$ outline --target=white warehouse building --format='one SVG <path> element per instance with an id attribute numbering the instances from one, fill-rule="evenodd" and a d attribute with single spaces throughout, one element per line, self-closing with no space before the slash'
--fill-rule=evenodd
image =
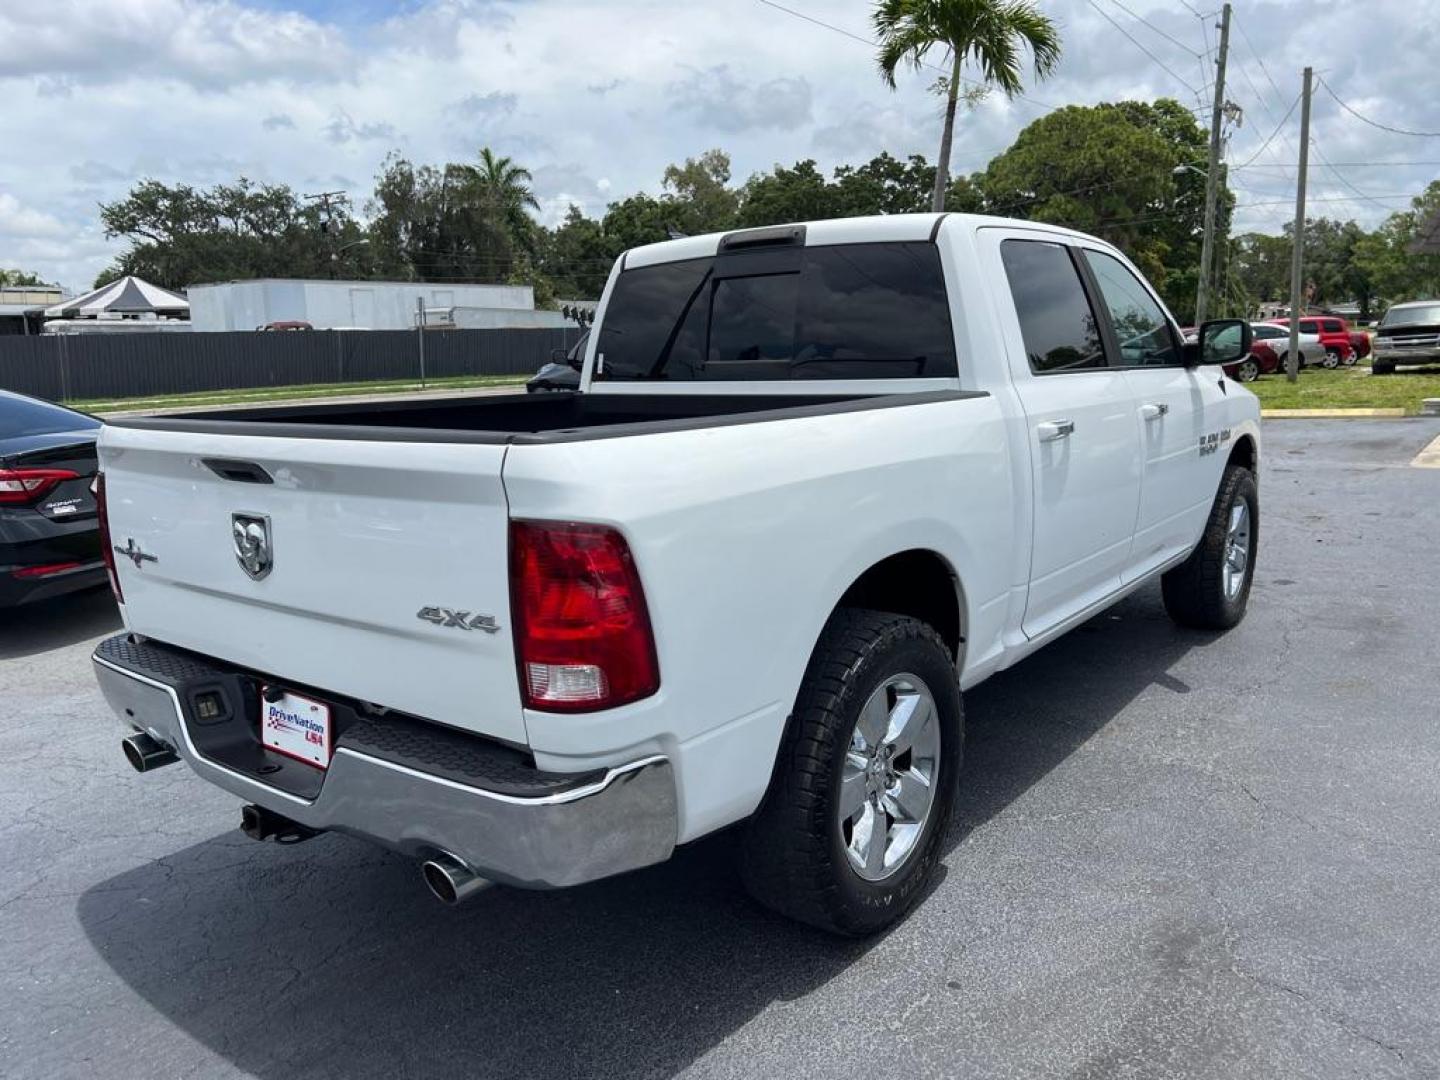
<path id="1" fill-rule="evenodd" d="M 187 289 L 193 331 L 252 331 L 277 322 L 305 322 L 315 329 L 414 329 L 420 304 L 424 304 L 426 325 L 471 328 L 561 328 L 570 325 L 559 312 L 535 310 L 532 286 L 293 279 L 259 279 L 194 285 Z"/>

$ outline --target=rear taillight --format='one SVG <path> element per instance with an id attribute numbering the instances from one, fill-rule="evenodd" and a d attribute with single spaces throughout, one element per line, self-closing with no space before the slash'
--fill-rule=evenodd
<path id="1" fill-rule="evenodd" d="M 123 593 L 119 582 L 115 559 L 115 553 L 111 538 L 105 489 L 105 478 L 103 473 L 97 473 L 92 485 L 92 491 L 95 498 L 102 554 L 111 587 L 117 602 L 124 604 Z"/>
<path id="2" fill-rule="evenodd" d="M 593 711 L 626 704 L 655 693 L 660 683 L 653 635 L 639 575 L 624 537 L 616 529 L 596 525 L 554 522 L 513 521 L 510 532 L 511 594 L 518 668 L 524 705 L 533 709 L 563 712 Z"/>
<path id="3" fill-rule="evenodd" d="M 77 479 L 79 474 L 69 470 L 30 468 L 0 469 L 0 505 L 28 505 L 37 502 L 63 481 Z"/>

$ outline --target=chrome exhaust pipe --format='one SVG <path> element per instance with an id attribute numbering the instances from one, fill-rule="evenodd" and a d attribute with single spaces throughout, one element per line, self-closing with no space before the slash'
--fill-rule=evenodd
<path id="1" fill-rule="evenodd" d="M 142 773 L 176 762 L 179 758 L 171 748 L 143 732 L 134 732 L 122 740 L 122 750 L 127 760 L 136 771 Z"/>
<path id="2" fill-rule="evenodd" d="M 422 863 L 422 875 L 427 888 L 442 902 L 451 906 L 457 905 L 488 888 L 493 882 L 479 876 L 458 860 L 443 854 Z"/>

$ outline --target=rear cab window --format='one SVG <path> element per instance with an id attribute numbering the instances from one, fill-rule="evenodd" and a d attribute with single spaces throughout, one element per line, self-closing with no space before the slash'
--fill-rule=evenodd
<path id="1" fill-rule="evenodd" d="M 948 300 L 938 250 L 931 242 L 901 241 L 730 251 L 707 257 L 623 270 L 618 276 L 599 328 L 596 350 L 605 358 L 593 377 L 605 380 L 731 381 L 805 379 L 879 379 L 956 377 L 958 366 Z"/>

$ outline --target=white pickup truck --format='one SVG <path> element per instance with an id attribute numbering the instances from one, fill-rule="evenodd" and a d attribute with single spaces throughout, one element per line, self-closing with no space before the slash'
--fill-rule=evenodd
<path id="1" fill-rule="evenodd" d="M 836 220 L 675 240 L 626 252 L 611 271 L 588 346 L 580 392 L 258 409 L 110 422 L 100 438 L 102 513 L 126 630 L 95 650 L 95 672 L 126 730 L 125 753 L 141 771 L 182 758 L 200 775 L 245 800 L 241 825 L 252 837 L 296 841 L 329 829 L 370 839 L 417 858 L 433 892 L 452 903 L 492 884 L 566 887 L 665 860 L 677 846 L 743 821 L 741 874 L 762 903 L 842 934 L 872 933 L 905 912 L 932 873 L 960 778 L 963 692 L 1160 575 L 1167 610 L 1183 625 L 1225 630 L 1244 616 L 1258 536 L 1256 399 L 1219 369 L 1249 353 L 1249 325 L 1215 320 L 1188 346 L 1155 293 L 1119 251 L 1095 238 L 1040 224 L 950 214 Z"/>

